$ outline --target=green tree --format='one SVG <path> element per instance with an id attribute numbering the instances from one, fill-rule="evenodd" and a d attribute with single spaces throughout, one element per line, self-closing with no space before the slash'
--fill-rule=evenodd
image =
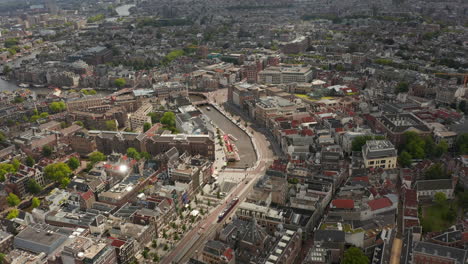
<path id="1" fill-rule="evenodd" d="M 425 156 L 428 158 L 432 158 L 436 156 L 436 145 L 432 137 L 427 136 L 423 138 L 424 142 L 424 148 Z"/>
<path id="2" fill-rule="evenodd" d="M 152 245 L 152 248 L 157 248 L 157 240 L 153 240 L 152 243 L 151 247 Z"/>
<path id="3" fill-rule="evenodd" d="M 6 140 L 6 136 L 1 132 L 0 133 L 0 142 L 2 142 Z"/>
<path id="4" fill-rule="evenodd" d="M 440 206 L 444 206 L 447 200 L 447 195 L 446 197 L 445 193 L 441 192 L 437 192 L 434 196 L 434 199 L 436 203 Z"/>
<path id="5" fill-rule="evenodd" d="M 4 253 L 0 253 L 0 264 L 4 264 L 5 262 L 6 255 Z"/>
<path id="6" fill-rule="evenodd" d="M 140 157 L 146 159 L 144 160 L 149 160 L 151 159 L 151 155 L 147 152 L 141 152 L 140 155 Z"/>
<path id="7" fill-rule="evenodd" d="M 151 123 L 145 122 L 143 127 L 143 131 L 145 132 L 149 130 L 151 127 L 152 126 Z"/>
<path id="8" fill-rule="evenodd" d="M 134 148 L 128 148 L 127 151 L 127 156 L 136 160 L 138 160 L 142 157 L 140 157 L 140 153 Z"/>
<path id="9" fill-rule="evenodd" d="M 12 173 L 16 172 L 14 166 L 12 164 L 6 163 L 0 163 L 0 182 L 1 182 L 5 181 L 6 177 L 6 174 L 11 173 Z"/>
<path id="10" fill-rule="evenodd" d="M 62 188 L 66 187 L 70 181 L 69 176 L 71 175 L 72 171 L 66 163 L 60 162 L 59 163 L 51 164 L 46 166 L 44 170 L 44 174 L 47 179 L 54 181 L 60 184 Z"/>
<path id="11" fill-rule="evenodd" d="M 45 157 L 50 157 L 52 154 L 52 147 L 47 145 L 45 145 L 44 147 L 43 145 L 42 151 L 42 155 Z"/>
<path id="12" fill-rule="evenodd" d="M 461 192 L 458 196 L 458 203 L 463 207 L 461 208 L 468 209 L 468 191 L 463 191 L 465 192 Z"/>
<path id="13" fill-rule="evenodd" d="M 126 80 L 123 78 L 119 78 L 115 79 L 114 83 L 117 87 L 122 88 L 126 85 Z"/>
<path id="14" fill-rule="evenodd" d="M 142 254 L 145 259 L 148 259 L 149 255 L 149 251 L 146 249 L 144 249 L 142 253 Z"/>
<path id="15" fill-rule="evenodd" d="M 460 101 L 458 108 L 461 112 L 462 111 L 466 116 L 468 113 L 467 101 L 465 100 L 461 100 L 463 101 Z"/>
<path id="16" fill-rule="evenodd" d="M 94 16 L 88 18 L 87 22 L 90 23 L 94 23 L 105 19 L 105 15 L 103 14 L 98 14 Z"/>
<path id="17" fill-rule="evenodd" d="M 175 114 L 172 112 L 165 112 L 163 116 L 160 120 L 161 124 L 163 124 L 165 129 L 172 131 L 173 133 L 177 133 L 178 132 L 175 125 L 176 125 L 175 120 Z"/>
<path id="18" fill-rule="evenodd" d="M 104 154 L 98 151 L 96 151 L 94 152 L 89 155 L 89 159 L 93 164 L 101 161 L 105 161 L 107 158 Z"/>
<path id="19" fill-rule="evenodd" d="M 39 115 L 35 115 L 31 116 L 30 120 L 28 120 L 32 123 L 34 123 L 41 117 Z"/>
<path id="20" fill-rule="evenodd" d="M 419 136 L 420 135 L 415 132 L 410 131 L 404 133 L 405 143 L 403 146 L 403 150 L 407 151 L 414 159 L 421 159 L 425 158 L 426 154 L 425 151 L 425 147 L 426 143 L 424 139 Z"/>
<path id="21" fill-rule="evenodd" d="M 43 188 L 39 185 L 35 179 L 29 179 L 26 185 L 26 189 L 29 193 L 36 194 L 37 194 L 41 192 Z"/>
<path id="22" fill-rule="evenodd" d="M 169 249 L 167 244 L 164 244 L 163 249 L 165 251 L 167 251 Z"/>
<path id="23" fill-rule="evenodd" d="M 163 116 L 160 120 L 161 123 L 166 126 L 171 127 L 175 126 L 175 114 L 172 112 L 165 112 Z"/>
<path id="24" fill-rule="evenodd" d="M 436 157 L 440 157 L 444 154 L 447 153 L 449 147 L 446 141 L 444 140 L 443 140 L 438 144 L 436 145 L 435 150 L 435 155 Z"/>
<path id="25" fill-rule="evenodd" d="M 412 156 L 407 151 L 403 151 L 399 156 L 398 161 L 400 165 L 400 166 L 405 167 L 409 167 L 411 165 L 412 161 Z"/>
<path id="26" fill-rule="evenodd" d="M 15 172 L 18 171 L 19 168 L 21 164 L 21 162 L 17 159 L 16 158 L 11 161 L 11 165 L 13 166 Z"/>
<path id="27" fill-rule="evenodd" d="M 345 251 L 344 256 L 342 263 L 343 264 L 367 264 L 369 263 L 369 259 L 368 258 L 362 251 L 362 250 L 356 247 L 351 247 Z"/>
<path id="28" fill-rule="evenodd" d="M 423 230 L 423 234 L 424 233 L 432 232 L 433 228 L 432 222 L 427 219 L 422 218 L 421 221 L 421 225 Z"/>
<path id="29" fill-rule="evenodd" d="M 111 131 L 115 131 L 117 130 L 117 126 L 115 120 L 109 120 L 105 122 L 106 128 L 107 130 Z"/>
<path id="30" fill-rule="evenodd" d="M 11 67 L 7 65 L 4 65 L 3 69 L 3 73 L 4 75 L 8 75 L 11 71 Z"/>
<path id="31" fill-rule="evenodd" d="M 60 125 L 62 129 L 69 127 L 69 124 L 67 122 L 63 121 L 59 123 L 61 124 Z"/>
<path id="32" fill-rule="evenodd" d="M 24 98 L 20 96 L 16 96 L 13 101 L 13 103 L 17 104 L 20 103 L 24 102 L 25 99 Z"/>
<path id="33" fill-rule="evenodd" d="M 13 193 L 9 193 L 8 197 L 7 198 L 7 203 L 11 206 L 18 206 L 16 205 L 20 204 L 21 200 L 18 196 Z"/>
<path id="34" fill-rule="evenodd" d="M 425 172 L 425 179 L 429 180 L 436 179 L 443 179 L 448 178 L 443 165 L 439 163 L 436 163 L 429 167 Z"/>
<path id="35" fill-rule="evenodd" d="M 66 104 L 64 102 L 60 101 L 58 102 L 53 102 L 49 104 L 49 108 L 52 112 L 57 113 L 65 110 L 66 108 Z"/>
<path id="36" fill-rule="evenodd" d="M 395 89 L 395 93 L 405 93 L 409 91 L 409 84 L 406 82 L 399 82 L 396 87 Z"/>
<path id="37" fill-rule="evenodd" d="M 32 206 L 32 208 L 36 208 L 40 206 L 41 202 L 37 197 L 33 197 L 32 200 L 31 208 Z"/>
<path id="38" fill-rule="evenodd" d="M 9 38 L 5 40 L 4 44 L 5 48 L 10 48 L 18 45 L 19 43 L 19 42 L 18 38 Z"/>
<path id="39" fill-rule="evenodd" d="M 451 205 L 443 217 L 446 221 L 452 222 L 456 219 L 457 213 L 454 207 L 452 206 Z"/>
<path id="40" fill-rule="evenodd" d="M 80 162 L 78 158 L 74 157 L 71 157 L 68 161 L 67 163 L 69 167 L 73 170 L 75 170 L 80 166 Z"/>
<path id="41" fill-rule="evenodd" d="M 43 112 L 40 114 L 40 118 L 47 118 L 49 115 L 49 113 L 47 112 Z"/>
<path id="42" fill-rule="evenodd" d="M 459 154 L 464 155 L 468 154 L 468 133 L 464 133 L 460 135 L 459 135 L 456 142 L 456 146 L 455 144 L 456 149 Z"/>
<path id="43" fill-rule="evenodd" d="M 81 121 L 76 121 L 74 122 L 77 126 L 78 125 L 82 127 L 84 127 L 84 123 Z"/>
<path id="44" fill-rule="evenodd" d="M 156 252 L 153 256 L 153 262 L 159 262 L 160 258 L 158 254 Z"/>
<path id="45" fill-rule="evenodd" d="M 35 165 L 35 161 L 33 157 L 29 156 L 28 156 L 25 161 L 25 164 L 30 167 L 34 166 Z"/>
<path id="46" fill-rule="evenodd" d="M 9 219 L 13 219 L 18 217 L 19 215 L 19 210 L 17 209 L 13 209 L 11 210 L 10 210 L 6 218 Z"/>
<path id="47" fill-rule="evenodd" d="M 159 123 L 161 118 L 163 115 L 163 113 L 159 112 L 152 112 L 147 115 L 151 117 L 151 121 L 153 125 L 154 124 Z"/>

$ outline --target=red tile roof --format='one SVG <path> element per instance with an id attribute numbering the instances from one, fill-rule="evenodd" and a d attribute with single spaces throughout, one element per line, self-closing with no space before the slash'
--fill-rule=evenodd
<path id="1" fill-rule="evenodd" d="M 462 239 L 465 243 L 466 242 L 468 241 L 468 232 L 463 232 L 462 235 Z"/>
<path id="2" fill-rule="evenodd" d="M 223 254 L 228 260 L 229 261 L 234 257 L 234 253 L 233 249 L 229 248 L 227 248 Z"/>
<path id="3" fill-rule="evenodd" d="M 338 172 L 336 171 L 323 171 L 323 174 L 326 176 L 333 176 L 338 174 Z"/>
<path id="4" fill-rule="evenodd" d="M 405 201 L 417 201 L 417 194 L 416 190 L 412 189 L 405 189 L 404 193 L 404 197 Z"/>
<path id="5" fill-rule="evenodd" d="M 314 134 L 312 130 L 310 129 L 304 129 L 301 131 L 301 135 L 304 136 L 313 136 Z"/>
<path id="6" fill-rule="evenodd" d="M 345 209 L 353 209 L 354 207 L 354 201 L 350 199 L 336 199 L 332 201 L 332 205 L 336 208 Z"/>
<path id="7" fill-rule="evenodd" d="M 115 238 L 111 244 L 111 246 L 119 248 L 125 244 L 127 242 L 120 240 L 116 239 Z"/>
<path id="8" fill-rule="evenodd" d="M 367 176 L 364 176 L 360 177 L 356 177 L 350 179 L 353 181 L 360 181 L 369 182 L 369 177 Z"/>
<path id="9" fill-rule="evenodd" d="M 405 219 L 404 222 L 404 227 L 407 228 L 414 226 L 419 226 L 420 224 L 419 225 L 419 220 L 409 219 Z"/>
<path id="10" fill-rule="evenodd" d="M 303 119 L 302 117 L 302 122 L 305 123 L 315 122 L 315 119 L 312 117 L 304 117 Z"/>
<path id="11" fill-rule="evenodd" d="M 392 206 L 392 202 L 387 198 L 379 198 L 381 199 L 377 199 L 369 201 L 368 200 L 368 204 L 372 211 L 378 210 L 387 207 Z"/>
<path id="12" fill-rule="evenodd" d="M 407 216 L 417 217 L 418 215 L 417 209 L 412 209 L 406 208 L 404 211 L 404 215 Z"/>
<path id="13" fill-rule="evenodd" d="M 297 134 L 299 132 L 295 129 L 286 129 L 282 131 L 287 135 Z"/>
<path id="14" fill-rule="evenodd" d="M 83 199 L 84 200 L 86 201 L 87 200 L 94 196 L 93 192 L 91 190 L 87 190 L 89 191 L 80 194 L 80 195 Z"/>
<path id="15" fill-rule="evenodd" d="M 418 204 L 418 202 L 414 200 L 406 200 L 405 203 L 405 207 L 408 207 L 417 208 Z"/>

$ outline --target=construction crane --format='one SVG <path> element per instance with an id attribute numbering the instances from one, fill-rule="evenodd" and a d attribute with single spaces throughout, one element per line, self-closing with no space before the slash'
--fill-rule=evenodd
<path id="1" fill-rule="evenodd" d="M 464 87 L 467 87 L 468 81 L 468 73 L 434 73 L 434 75 L 438 75 L 455 76 L 462 76 L 464 77 L 463 82 Z"/>

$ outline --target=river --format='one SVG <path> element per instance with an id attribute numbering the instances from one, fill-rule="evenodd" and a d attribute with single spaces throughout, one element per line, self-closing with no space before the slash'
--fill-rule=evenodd
<path id="1" fill-rule="evenodd" d="M 14 91 L 20 88 L 14 81 L 8 81 L 1 79 L 0 80 L 0 92 L 3 91 Z M 27 59 L 31 59 L 35 57 L 40 52 L 36 50 L 36 51 L 31 52 L 31 54 L 23 56 L 18 58 L 13 61 L 7 63 L 5 64 L 11 67 L 19 67 L 22 61 Z M 2 69 L 3 71 L 3 66 Z"/>
<path id="2" fill-rule="evenodd" d="M 118 16 L 122 17 L 123 16 L 129 16 L 130 14 L 130 8 L 135 7 L 135 4 L 125 4 L 127 5 L 123 5 L 116 8 L 116 13 L 117 11 Z"/>

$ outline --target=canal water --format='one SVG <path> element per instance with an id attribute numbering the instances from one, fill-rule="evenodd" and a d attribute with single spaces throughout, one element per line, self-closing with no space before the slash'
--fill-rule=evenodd
<path id="1" fill-rule="evenodd" d="M 232 163 L 227 167 L 240 168 L 244 168 L 253 166 L 256 163 L 257 159 L 254 148 L 249 136 L 241 129 L 227 118 L 215 108 L 208 106 L 200 106 L 199 108 L 202 113 L 212 120 L 213 123 L 223 131 L 232 135 L 238 140 L 236 141 L 232 141 L 238 149 L 238 153 L 240 158 L 240 161 Z M 197 96 L 190 96 L 191 102 L 197 101 L 204 100 L 204 98 Z M 210 111 L 206 109 L 210 107 Z"/>

